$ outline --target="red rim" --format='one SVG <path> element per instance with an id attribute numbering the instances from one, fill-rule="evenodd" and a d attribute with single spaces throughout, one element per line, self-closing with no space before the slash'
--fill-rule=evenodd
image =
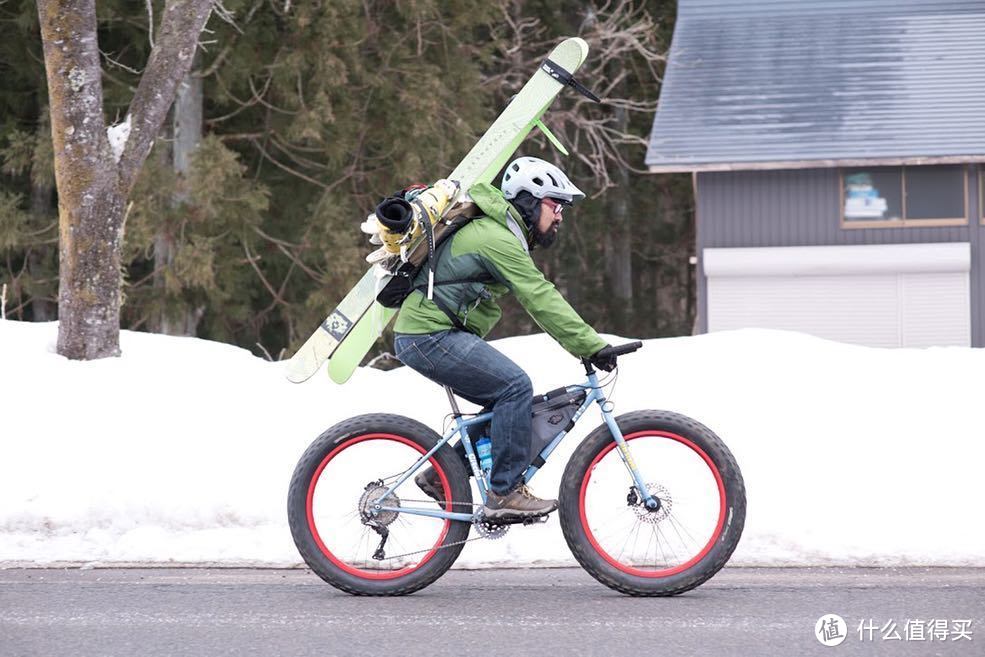
<path id="1" fill-rule="evenodd" d="M 694 442 L 677 434 L 661 431 L 641 431 L 624 437 L 627 442 L 643 436 L 657 436 L 673 439 L 689 447 L 701 457 L 711 471 L 717 483 L 720 503 L 718 520 L 711 537 L 699 553 L 686 562 L 675 567 L 659 570 L 643 570 L 622 563 L 612 557 L 597 541 L 588 523 L 585 505 L 587 487 L 593 471 L 598 462 L 616 446 L 615 440 L 608 444 L 593 460 L 586 471 L 579 494 L 579 511 L 583 529 L 593 549 L 611 565 L 621 571 L 631 575 L 650 578 L 659 578 L 672 576 L 690 568 L 706 556 L 720 536 L 726 517 L 726 496 L 723 480 L 717 468 L 709 456 Z"/>
<path id="2" fill-rule="evenodd" d="M 313 501 L 315 486 L 323 470 L 338 453 L 355 444 L 368 440 L 381 439 L 399 442 L 410 446 L 423 455 L 428 451 L 409 439 L 398 435 L 383 433 L 371 433 L 351 438 L 334 448 L 321 462 L 310 480 L 306 503 L 306 511 L 309 530 L 320 550 L 333 564 L 349 574 L 367 579 L 384 580 L 405 576 L 417 570 L 430 560 L 444 541 L 450 526 L 450 520 L 445 520 L 441 533 L 434 547 L 416 565 L 387 573 L 382 573 L 354 568 L 335 556 L 324 543 L 315 525 L 313 513 Z M 446 475 L 436 459 L 432 456 L 428 461 L 439 475 L 444 490 L 449 492 L 450 488 Z M 452 511 L 451 501 L 446 501 L 445 511 Z"/>

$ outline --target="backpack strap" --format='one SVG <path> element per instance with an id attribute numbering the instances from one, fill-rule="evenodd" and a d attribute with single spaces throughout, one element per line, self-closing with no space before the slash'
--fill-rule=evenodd
<path id="1" fill-rule="evenodd" d="M 476 208 L 473 204 L 466 204 L 454 218 L 444 220 L 448 228 L 436 239 L 429 225 L 424 226 L 426 240 L 428 251 L 424 264 L 428 269 L 428 282 L 413 287 L 436 305 L 449 319 L 455 328 L 462 331 L 477 334 L 466 326 L 455 312 L 437 296 L 433 293 L 434 287 L 466 283 L 485 283 L 496 282 L 490 275 L 486 275 L 439 281 L 434 280 L 434 273 L 437 267 L 438 261 L 451 242 L 455 233 L 466 224 L 482 215 L 472 215 Z M 507 212 L 506 221 L 508 228 L 522 245 L 525 251 L 529 253 L 529 246 L 510 208 Z M 411 277 L 415 274 L 406 274 Z"/>
<path id="2" fill-rule="evenodd" d="M 526 252 L 529 254 L 530 248 L 526 238 L 515 217 L 513 216 L 512 207 L 507 209 L 506 222 L 508 228 L 520 242 Z"/>
<path id="3" fill-rule="evenodd" d="M 476 282 L 483 283 L 494 282 L 492 278 L 488 275 L 438 281 L 434 281 L 430 274 L 437 266 L 437 262 L 448 247 L 452 240 L 453 233 L 470 220 L 471 218 L 454 227 L 451 234 L 445 234 L 441 243 L 435 251 L 429 258 L 429 265 L 434 267 L 429 271 L 429 279 L 427 284 L 423 283 L 414 287 L 426 295 L 435 287 L 440 286 Z M 467 327 L 453 310 L 436 295 L 432 294 L 428 297 L 449 319 L 457 330 L 479 335 Z"/>

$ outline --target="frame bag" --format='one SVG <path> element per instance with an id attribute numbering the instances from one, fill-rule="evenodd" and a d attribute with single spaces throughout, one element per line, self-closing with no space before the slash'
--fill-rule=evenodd
<path id="1" fill-rule="evenodd" d="M 562 388 L 547 393 L 534 398 L 531 439 L 531 457 L 535 466 L 539 467 L 544 464 L 539 454 L 562 430 L 568 432 L 573 426 L 573 417 L 587 396 L 586 389 L 579 389 L 572 392 Z"/>

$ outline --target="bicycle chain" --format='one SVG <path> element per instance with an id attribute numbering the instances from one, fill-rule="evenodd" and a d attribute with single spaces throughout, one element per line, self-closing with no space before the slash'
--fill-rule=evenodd
<path id="1" fill-rule="evenodd" d="M 446 544 L 436 548 L 427 548 L 420 550 L 385 557 L 386 560 L 396 559 L 417 554 L 429 552 L 433 549 L 436 551 L 478 540 L 494 540 L 501 537 L 505 532 L 497 536 L 481 535 Z M 419 503 L 436 502 L 442 505 L 450 503 L 443 500 L 421 500 L 405 499 L 404 502 L 412 502 Z M 472 503 L 457 502 L 451 501 L 451 505 L 475 507 L 483 505 Z M 481 521 L 473 520 L 471 524 L 475 526 Z"/>
<path id="2" fill-rule="evenodd" d="M 468 506 L 473 507 L 482 506 L 482 505 L 473 503 L 455 502 L 449 502 L 442 500 L 436 500 L 432 499 L 424 500 L 406 499 L 402 499 L 403 502 L 426 503 L 431 503 L 433 502 L 443 506 L 449 504 L 449 503 L 454 506 Z"/>

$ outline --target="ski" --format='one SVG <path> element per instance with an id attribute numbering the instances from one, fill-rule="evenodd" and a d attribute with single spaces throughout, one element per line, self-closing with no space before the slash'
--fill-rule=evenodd
<path id="1" fill-rule="evenodd" d="M 568 38 L 554 48 L 538 70 L 511 101 L 482 137 L 447 178 L 458 182 L 464 192 L 475 183 L 492 181 L 532 130 L 540 126 L 552 143 L 559 143 L 546 129 L 540 120 L 559 92 L 566 86 L 571 86 L 593 100 L 599 100 L 572 77 L 588 56 L 588 44 L 580 38 Z M 340 384 L 347 381 L 397 312 L 379 305 L 375 300 L 382 272 L 372 266 L 288 363 L 286 376 L 291 382 L 300 383 L 314 375 L 325 361 L 329 360 L 329 374 L 332 380 Z"/>

